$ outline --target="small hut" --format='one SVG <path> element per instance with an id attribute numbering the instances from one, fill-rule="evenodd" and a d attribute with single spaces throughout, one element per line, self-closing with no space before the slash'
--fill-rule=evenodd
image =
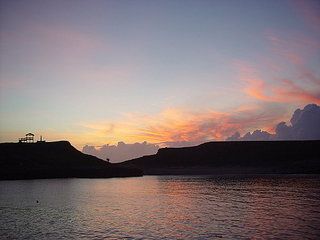
<path id="1" fill-rule="evenodd" d="M 27 133 L 25 137 L 23 138 L 19 138 L 19 143 L 33 143 L 34 141 L 34 134 L 30 133 Z"/>

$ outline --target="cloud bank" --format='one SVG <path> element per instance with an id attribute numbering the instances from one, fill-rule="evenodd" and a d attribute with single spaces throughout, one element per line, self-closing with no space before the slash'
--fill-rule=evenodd
<path id="1" fill-rule="evenodd" d="M 140 157 L 144 155 L 149 155 L 154 154 L 158 151 L 159 147 L 159 146 L 145 142 L 141 143 L 127 144 L 123 142 L 118 142 L 118 144 L 116 145 L 111 145 L 107 144 L 100 147 L 90 146 L 87 145 L 83 147 L 82 152 L 88 154 L 93 155 L 105 160 L 109 158 L 110 162 L 119 162 L 135 158 Z"/>
<path id="2" fill-rule="evenodd" d="M 233 109 L 227 112 L 221 112 L 208 110 L 201 112 L 190 111 L 176 108 L 166 109 L 158 114 L 154 115 L 127 114 L 124 118 L 117 121 L 96 123 L 82 123 L 81 126 L 87 129 L 86 135 L 99 140 L 101 145 L 105 143 L 115 144 L 119 141 L 131 143 L 133 138 L 135 142 L 141 142 L 146 141 L 150 143 L 156 144 L 161 147 L 179 147 L 197 145 L 204 142 L 213 141 L 223 141 L 226 137 L 232 135 L 236 130 L 249 131 L 262 127 L 266 130 L 272 129 L 274 125 L 283 119 L 286 114 L 284 110 L 281 106 L 275 106 L 272 104 L 266 104 L 262 106 L 249 106 Z"/>
<path id="3" fill-rule="evenodd" d="M 267 116 L 259 114 L 253 114 L 254 110 L 246 111 L 247 114 L 250 113 L 257 117 L 252 118 L 252 116 L 242 119 L 243 115 L 224 115 L 222 119 L 228 121 L 227 127 L 225 125 L 224 133 L 231 133 L 231 130 L 236 131 L 233 135 L 227 138 L 226 141 L 261 141 L 284 140 L 320 140 L 320 106 L 314 104 L 310 104 L 301 109 L 296 109 L 293 114 L 289 123 L 282 121 L 267 130 L 258 129 L 247 133 L 242 136 L 237 130 L 243 131 L 243 126 L 247 126 L 256 122 L 260 119 L 265 124 L 267 120 L 271 120 Z M 173 123 L 172 127 L 178 126 L 174 135 L 168 135 L 172 141 L 163 141 L 155 144 L 146 142 L 130 144 L 119 142 L 115 145 L 91 146 L 87 145 L 83 147 L 82 151 L 87 154 L 93 155 L 103 159 L 109 158 L 111 162 L 119 162 L 147 155 L 155 154 L 160 147 L 185 147 L 198 145 L 204 142 L 219 140 L 221 139 L 206 139 L 207 134 L 214 132 L 216 128 L 223 128 L 224 124 L 218 124 L 214 121 L 210 122 L 201 121 L 194 124 L 199 128 L 194 128 L 192 132 L 183 121 L 177 125 Z M 147 135 L 153 135 L 157 132 L 155 139 L 159 140 L 158 136 L 161 132 L 157 131 L 153 132 L 150 128 Z M 224 129 L 220 129 L 217 133 L 222 134 Z M 163 132 L 168 134 L 172 128 Z M 141 131 L 143 137 L 146 133 Z M 184 127 L 184 131 L 178 132 Z M 191 137 L 192 133 L 196 134 Z M 274 132 L 270 133 L 272 129 Z"/>
<path id="4" fill-rule="evenodd" d="M 242 138 L 238 131 L 231 136 L 227 138 L 226 141 L 252 141 L 275 140 L 320 140 L 320 107 L 315 104 L 310 104 L 301 109 L 297 109 L 292 116 L 289 125 L 285 122 L 278 123 L 275 127 L 275 134 L 272 134 L 265 131 L 260 130 L 256 130 L 251 133 L 249 132 L 242 136 Z"/>

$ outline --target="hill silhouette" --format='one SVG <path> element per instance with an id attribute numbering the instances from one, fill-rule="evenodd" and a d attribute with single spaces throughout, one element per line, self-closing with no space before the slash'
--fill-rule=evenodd
<path id="1" fill-rule="evenodd" d="M 123 162 L 119 166 L 127 166 L 136 167 L 142 169 L 145 174 L 237 174 L 241 173 L 256 174 L 307 173 L 320 173 L 320 141 L 247 141 L 249 142 L 240 141 L 238 142 L 213 142 L 205 143 L 195 147 L 173 148 L 165 148 L 161 149 L 154 155 L 146 156 Z"/>
<path id="2" fill-rule="evenodd" d="M 0 164 L 0 179 L 25 179 L 48 178 L 68 178 L 72 177 L 93 178 L 120 177 L 135 176 L 140 176 L 143 174 L 139 169 L 117 166 L 90 155 L 84 154 L 77 150 L 68 141 L 60 141 L 58 142 L 23 143 L 1 143 L 0 146 L 1 157 Z"/>

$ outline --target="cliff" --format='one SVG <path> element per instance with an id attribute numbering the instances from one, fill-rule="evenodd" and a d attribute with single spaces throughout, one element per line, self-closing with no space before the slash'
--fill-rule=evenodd
<path id="1" fill-rule="evenodd" d="M 20 143 L 0 143 L 0 180 L 11 179 L 26 179 L 49 178 L 69 178 L 73 177 L 92 178 L 120 177 L 135 176 L 142 176 L 142 171 L 135 168 L 117 166 L 102 160 L 96 157 L 84 154 L 77 150 L 68 141 L 61 141 L 59 142 Z"/>
<path id="2" fill-rule="evenodd" d="M 195 147 L 175 148 L 164 148 L 159 150 L 157 154 L 143 157 L 123 162 L 119 166 L 130 166 L 139 168 L 143 170 L 145 174 L 270 174 L 293 173 L 311 173 L 320 174 L 320 141 L 252 141 L 248 142 L 240 141 L 238 142 L 213 142 L 205 143 Z"/>

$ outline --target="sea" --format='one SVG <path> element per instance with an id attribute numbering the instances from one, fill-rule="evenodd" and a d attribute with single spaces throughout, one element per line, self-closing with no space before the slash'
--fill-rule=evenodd
<path id="1" fill-rule="evenodd" d="M 218 175 L 213 176 L 150 176 L 126 178 L 94 179 L 55 179 L 0 181 L 0 239 L 143 239 L 291 239 L 320 239 L 320 175 L 259 175 L 255 176 L 241 175 Z"/>

